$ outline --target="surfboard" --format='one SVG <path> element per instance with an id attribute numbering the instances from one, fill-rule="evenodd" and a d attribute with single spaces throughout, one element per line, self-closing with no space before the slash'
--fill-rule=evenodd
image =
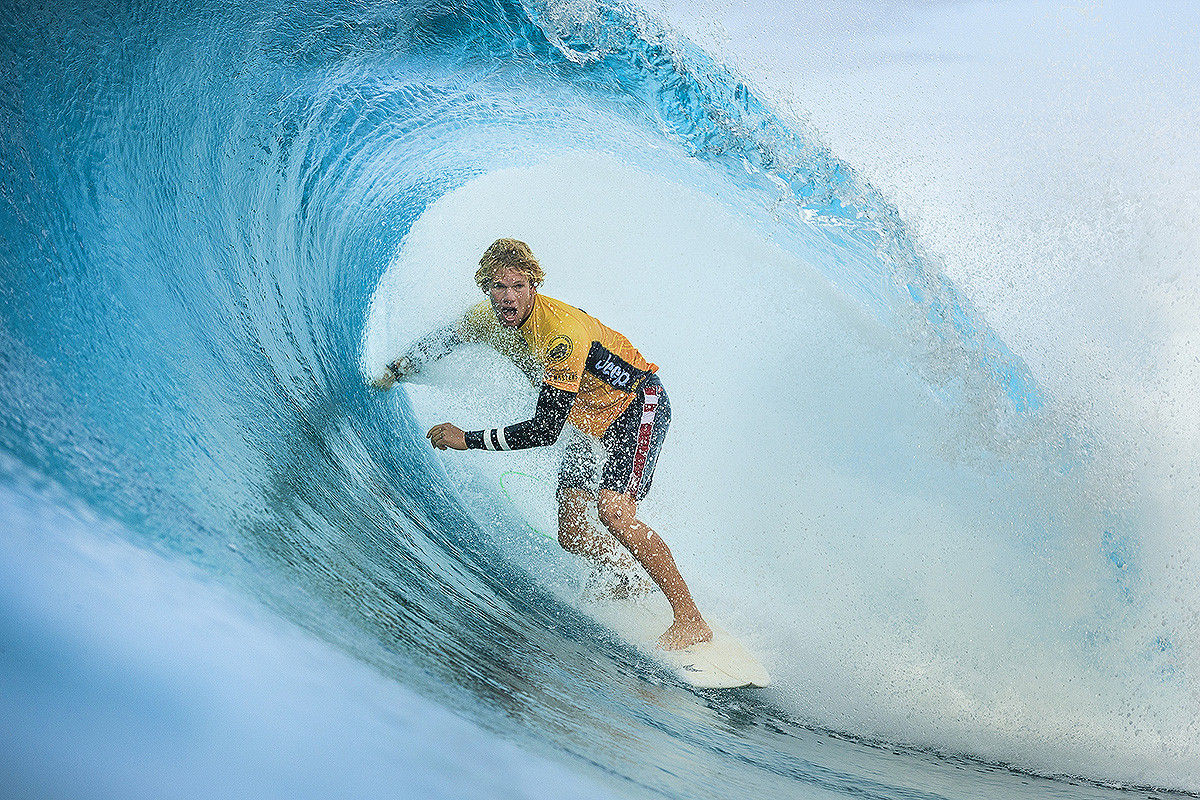
<path id="1" fill-rule="evenodd" d="M 681 650 L 668 651 L 657 647 L 657 639 L 670 625 L 673 620 L 669 604 L 659 592 L 651 595 L 627 600 L 598 600 L 591 603 L 596 619 L 671 671 L 682 681 L 696 688 L 719 689 L 746 687 L 766 687 L 771 683 L 769 673 L 747 647 L 720 626 L 707 619 L 713 631 L 713 639 Z"/>

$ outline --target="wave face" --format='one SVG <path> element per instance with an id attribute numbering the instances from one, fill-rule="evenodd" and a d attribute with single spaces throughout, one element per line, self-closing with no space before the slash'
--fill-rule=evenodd
<path id="1" fill-rule="evenodd" d="M 136 547 L 184 563 L 201 585 L 230 587 L 381 676 L 617 793 L 719 798 L 745 792 L 958 796 L 1003 779 L 975 762 L 1128 785 L 1199 789 L 1195 620 L 1162 592 L 1142 558 L 1147 525 L 1122 470 L 1102 461 L 1096 435 L 1061 412 L 908 231 L 896 210 L 802 123 L 779 116 L 739 77 L 655 18 L 626 4 L 433 1 L 12 6 L 0 18 L 4 50 L 0 326 L 0 437 L 5 505 L 37 535 L 5 551 L 10 564 L 101 533 L 62 523 L 56 509 L 91 509 Z M 484 246 L 502 235 L 528 240 L 549 272 L 545 292 L 582 306 L 627 335 L 656 363 L 675 403 L 673 427 L 644 513 L 671 544 L 703 607 L 746 634 L 778 679 L 760 695 L 698 696 L 681 690 L 590 620 L 576 600 L 586 575 L 543 535 L 551 528 L 554 449 L 501 459 L 431 452 L 422 431 L 445 418 L 471 428 L 525 418 L 530 390 L 495 354 L 469 349 L 443 360 L 413 385 L 379 396 L 363 380 L 407 344 L 477 300 L 472 268 Z M 7 647 L 17 648 L 27 596 L 8 594 Z M 503 484 L 515 472 L 534 476 L 521 502 Z M 337 684 L 342 666 L 324 666 L 315 684 Z M 265 727 L 242 734 L 255 745 L 276 733 Z"/>

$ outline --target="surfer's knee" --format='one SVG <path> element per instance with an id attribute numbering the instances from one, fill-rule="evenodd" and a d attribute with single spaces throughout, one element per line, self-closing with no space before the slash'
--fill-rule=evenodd
<path id="1" fill-rule="evenodd" d="M 590 532 L 580 524 L 564 521 L 560 517 L 558 533 L 558 542 L 565 551 L 577 554 L 585 554 L 587 550 L 587 542 L 590 536 Z"/>
<path id="2" fill-rule="evenodd" d="M 623 541 L 623 534 L 627 532 L 636 521 L 636 505 L 628 495 L 618 494 L 614 492 L 602 492 L 598 504 L 598 516 L 603 525 Z"/>

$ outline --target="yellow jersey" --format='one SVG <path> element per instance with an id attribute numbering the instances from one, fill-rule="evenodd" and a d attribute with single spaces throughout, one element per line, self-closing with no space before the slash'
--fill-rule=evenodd
<path id="1" fill-rule="evenodd" d="M 579 309 L 539 293 L 535 295 L 530 315 L 516 331 L 501 326 L 489 299 L 472 308 L 459 323 L 458 334 L 464 341 L 484 341 L 512 360 L 537 384 L 539 370 L 543 383 L 577 394 L 566 420 L 582 431 L 596 437 L 601 436 L 629 405 L 647 376 L 657 372 L 658 366 L 644 359 L 627 338 Z"/>

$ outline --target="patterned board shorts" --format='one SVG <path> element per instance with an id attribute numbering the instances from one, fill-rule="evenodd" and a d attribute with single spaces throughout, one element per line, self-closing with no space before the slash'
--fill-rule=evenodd
<path id="1" fill-rule="evenodd" d="M 670 403 L 659 379 L 652 374 L 642 385 L 637 396 L 598 441 L 603 456 L 597 454 L 596 440 L 574 429 L 565 451 L 560 470 L 559 487 L 584 489 L 594 496 L 600 487 L 632 496 L 639 502 L 649 491 L 658 457 L 670 423 Z M 604 460 L 602 478 L 597 486 L 596 469 L 602 456 Z"/>

